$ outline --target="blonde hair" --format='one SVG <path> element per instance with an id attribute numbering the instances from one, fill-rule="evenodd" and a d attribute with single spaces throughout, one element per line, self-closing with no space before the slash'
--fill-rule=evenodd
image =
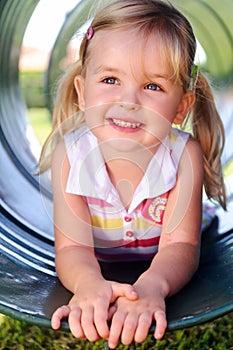
<path id="1" fill-rule="evenodd" d="M 77 75 L 81 74 L 85 75 L 85 70 L 91 50 L 90 45 L 91 41 L 94 40 L 95 33 L 101 30 L 109 30 L 136 27 L 144 36 L 145 40 L 155 33 L 156 37 L 160 37 L 163 45 L 162 52 L 170 69 L 174 72 L 173 77 L 178 83 L 182 85 L 185 91 L 189 88 L 196 49 L 196 42 L 191 25 L 185 17 L 175 8 L 168 2 L 161 0 L 117 0 L 106 6 L 95 15 L 92 24 L 94 35 L 90 41 L 84 36 L 80 48 L 80 59 L 72 65 L 66 73 L 60 82 L 53 114 L 53 130 L 42 149 L 41 158 L 41 167 L 42 171 L 48 167 L 49 159 L 45 160 L 45 151 L 50 141 L 58 131 L 61 136 L 67 132 L 75 129 L 85 122 L 83 115 L 79 110 L 77 94 L 74 85 L 74 80 Z M 226 209 L 226 197 L 220 159 L 222 153 L 224 142 L 224 129 L 219 115 L 217 111 L 209 84 L 202 74 L 199 73 L 196 80 L 195 89 L 196 101 L 190 116 L 193 135 L 199 142 L 203 151 L 204 165 L 204 186 L 208 198 L 218 201 L 223 208 Z"/>

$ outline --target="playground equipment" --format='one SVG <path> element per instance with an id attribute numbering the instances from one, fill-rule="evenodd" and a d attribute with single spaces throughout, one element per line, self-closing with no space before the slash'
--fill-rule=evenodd
<path id="1" fill-rule="evenodd" d="M 26 107 L 20 87 L 18 65 L 23 37 L 29 20 L 39 0 L 30 1 L 24 0 L 0 0 L 0 111 L 1 125 L 0 129 L 1 141 L 0 149 L 1 155 L 1 175 L 0 179 L 1 201 L 0 252 L 0 312 L 15 318 L 50 328 L 50 317 L 55 308 L 68 301 L 71 295 L 58 281 L 54 267 L 54 260 L 52 210 L 52 196 L 49 178 L 46 173 L 40 183 L 34 174 L 37 162 L 31 148 L 31 141 L 28 136 L 28 121 L 26 115 Z M 172 330 L 191 326 L 212 320 L 233 310 L 233 208 L 232 197 L 229 192 L 229 211 L 226 215 L 220 208 L 217 212 L 218 216 L 206 233 L 204 232 L 200 267 L 190 283 L 181 291 L 167 301 L 168 329 Z M 207 60 L 203 66 L 220 84 L 231 85 L 230 79 L 233 75 L 233 33 L 232 22 L 233 4 L 232 0 L 189 0 L 173 0 L 172 2 L 185 13 L 192 23 L 197 37 L 206 52 Z M 58 35 L 52 51 L 46 77 L 46 87 L 48 94 L 53 83 L 59 75 L 59 63 L 65 55 L 67 45 L 74 32 L 74 28 L 80 27 L 84 24 L 93 1 L 84 0 L 79 2 L 68 15 Z M 102 266 L 105 275 L 123 281 L 132 282 L 144 267 L 143 263 L 122 269 L 120 264 L 106 264 Z M 222 109 L 222 116 L 227 135 L 227 140 L 222 160 L 225 165 L 233 159 L 232 145 L 230 148 L 233 135 L 232 106 L 227 109 Z M 68 325 L 64 321 L 63 328 L 68 330 Z M 47 102 L 51 109 L 51 100 Z M 113 272 L 109 273 L 109 266 Z"/>

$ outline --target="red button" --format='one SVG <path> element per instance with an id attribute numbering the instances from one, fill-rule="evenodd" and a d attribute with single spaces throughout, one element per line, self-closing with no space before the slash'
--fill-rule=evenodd
<path id="1" fill-rule="evenodd" d="M 132 220 L 132 218 L 128 216 L 125 216 L 124 220 L 127 222 L 131 222 Z"/>
<path id="2" fill-rule="evenodd" d="M 126 234 L 126 236 L 132 238 L 134 235 L 135 234 L 131 231 L 127 231 Z"/>

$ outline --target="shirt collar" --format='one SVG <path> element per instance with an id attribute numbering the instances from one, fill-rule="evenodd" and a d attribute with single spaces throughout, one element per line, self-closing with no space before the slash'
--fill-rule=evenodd
<path id="1" fill-rule="evenodd" d="M 73 193 L 85 196 L 97 198 L 107 201 L 114 205 L 118 204 L 119 206 L 120 201 L 118 193 L 111 181 L 107 172 L 105 162 L 100 150 L 97 139 L 89 129 L 85 128 L 79 137 L 77 145 L 79 150 L 76 158 L 74 162 L 72 162 L 68 182 L 67 191 Z M 157 151 L 151 160 L 141 181 L 136 189 L 131 203 L 128 212 L 132 212 L 144 199 L 150 198 L 154 198 L 170 190 L 176 184 L 176 176 L 178 165 L 178 160 L 176 161 L 171 155 L 171 137 L 167 136 L 160 145 Z"/>

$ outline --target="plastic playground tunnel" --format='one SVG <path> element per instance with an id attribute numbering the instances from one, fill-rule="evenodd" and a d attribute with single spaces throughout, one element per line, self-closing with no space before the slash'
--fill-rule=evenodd
<path id="1" fill-rule="evenodd" d="M 20 318 L 30 318 L 30 322 L 37 322 L 39 317 L 41 325 L 49 319 L 51 303 L 55 292 L 61 291 L 61 299 L 68 298 L 70 294 L 63 290 L 56 278 L 54 267 L 53 233 L 52 216 L 53 205 L 49 177 L 45 174 L 40 184 L 38 178 L 34 175 L 37 164 L 37 160 L 33 154 L 31 147 L 31 140 L 28 136 L 28 128 L 27 109 L 19 82 L 19 59 L 24 35 L 29 21 L 39 1 L 17 0 L 0 0 L 0 98 L 1 174 L 0 180 L 1 202 L 1 212 L 0 241 L 1 245 L 0 258 L 1 269 L 0 278 L 3 278 L 5 298 L 1 296 L 3 301 L 1 311 Z M 192 24 L 196 35 L 206 54 L 207 59 L 203 66 L 214 79 L 224 85 L 232 85 L 233 69 L 233 29 L 232 22 L 233 0 L 171 0 L 188 18 Z M 46 76 L 45 89 L 49 97 L 50 88 L 60 73 L 59 64 L 65 56 L 68 43 L 77 29 L 85 23 L 90 9 L 93 5 L 93 0 L 82 0 L 70 11 L 61 27 L 52 50 Z M 33 295 L 30 303 L 29 298 L 19 305 L 19 295 L 28 294 L 35 283 L 37 283 L 37 300 L 39 295 L 41 299 L 46 298 L 46 312 L 45 306 L 38 305 L 38 310 Z M 231 257 L 230 274 L 225 280 L 226 285 L 233 279 L 232 256 L 232 246 L 227 240 L 227 245 L 218 245 L 216 249 L 225 252 L 225 256 Z M 218 306 L 221 310 L 220 314 L 232 310 L 233 296 L 230 289 L 223 307 L 220 298 Z M 224 122 L 226 129 L 232 134 L 232 123 L 230 115 Z M 226 164 L 232 156 L 232 151 L 227 150 L 223 156 Z M 189 323 L 187 314 L 184 323 L 189 325 L 199 321 L 201 316 L 197 316 Z M 205 306 L 205 296 L 197 295 L 200 299 L 197 304 Z M 205 289 L 204 274 L 200 274 L 199 280 Z M 182 307 L 176 319 L 181 320 Z M 222 275 L 224 265 L 216 273 Z M 214 316 L 214 307 L 211 315 L 207 316 L 205 320 Z M 180 322 L 174 319 L 173 328 Z M 50 99 L 47 106 L 51 108 Z M 178 306 L 181 299 L 178 295 Z M 16 289 L 20 294 L 14 294 Z M 55 303 L 60 304 L 60 299 Z M 45 288 L 46 282 L 49 286 Z M 1 281 L 1 290 L 3 285 Z"/>

